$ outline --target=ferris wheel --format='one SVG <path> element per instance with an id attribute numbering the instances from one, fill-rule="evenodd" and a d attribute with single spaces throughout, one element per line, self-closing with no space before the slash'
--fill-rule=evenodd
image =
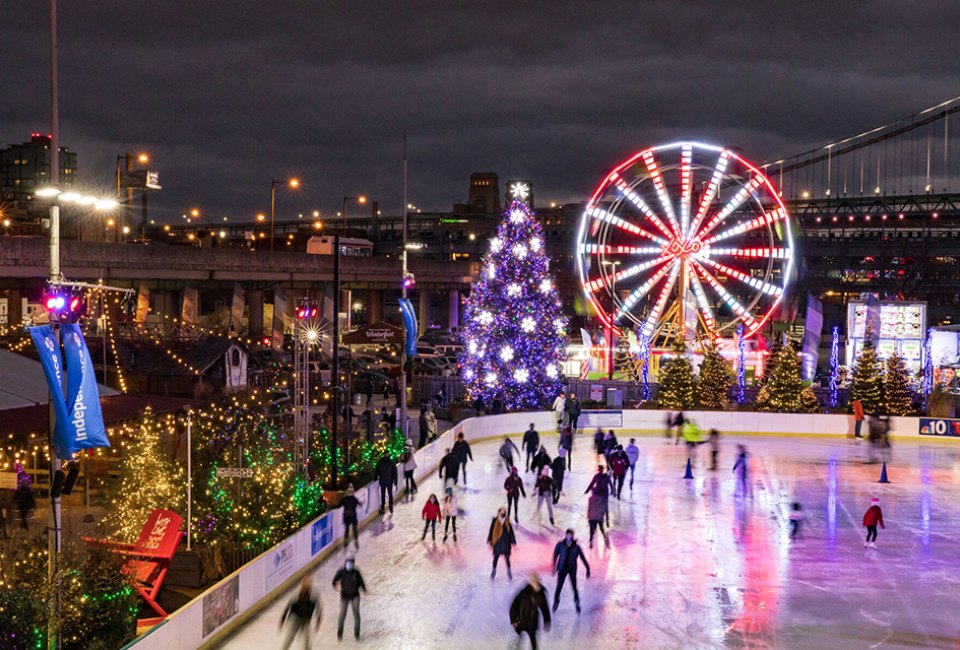
<path id="1" fill-rule="evenodd" d="M 744 338 L 755 334 L 774 312 L 785 293 L 792 272 L 794 252 L 788 213 L 777 190 L 759 169 L 729 149 L 693 142 L 679 142 L 645 149 L 614 168 L 598 186 L 581 217 L 577 240 L 577 263 L 583 290 L 605 327 L 633 329 L 651 345 L 667 345 L 671 339 L 712 340 L 732 334 L 742 322 Z"/>

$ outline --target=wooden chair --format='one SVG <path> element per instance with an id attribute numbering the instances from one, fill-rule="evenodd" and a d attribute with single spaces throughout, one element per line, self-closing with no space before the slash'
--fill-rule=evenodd
<path id="1" fill-rule="evenodd" d="M 181 530 L 182 518 L 174 512 L 163 509 L 156 509 L 151 513 L 142 529 L 136 542 L 132 544 L 110 540 L 100 540 L 83 537 L 87 544 L 108 548 L 113 552 L 124 557 L 128 558 L 123 567 L 124 573 L 131 576 L 139 593 L 146 603 L 157 613 L 158 617 L 140 620 L 139 625 L 151 625 L 161 622 L 168 614 L 158 603 L 156 599 L 160 591 L 181 538 Z"/>

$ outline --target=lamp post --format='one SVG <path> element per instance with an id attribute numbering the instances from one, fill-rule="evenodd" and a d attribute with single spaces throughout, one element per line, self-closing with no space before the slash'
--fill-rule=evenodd
<path id="1" fill-rule="evenodd" d="M 270 224 L 270 251 L 274 251 L 274 231 L 275 209 L 275 204 L 276 188 L 277 184 L 283 184 L 292 189 L 297 189 L 300 185 L 299 179 L 295 178 L 290 178 L 286 180 L 271 180 Z"/>
<path id="2" fill-rule="evenodd" d="M 119 202 L 121 199 L 123 186 L 121 172 L 121 161 L 124 161 L 124 170 L 128 173 L 133 171 L 133 161 L 135 160 L 140 164 L 145 164 L 149 162 L 149 155 L 142 152 L 137 154 L 129 153 L 118 154 L 116 157 L 116 197 Z M 127 197 L 124 203 L 128 205 L 132 205 L 133 197 L 133 188 L 128 185 L 127 190 Z M 118 215 L 118 227 L 116 231 L 116 240 L 119 242 L 120 233 L 122 228 L 122 213 Z M 145 238 L 145 232 L 140 235 Z"/>
<path id="3" fill-rule="evenodd" d="M 611 261 L 607 260 L 602 263 L 611 268 L 611 286 L 609 324 L 608 355 L 608 380 L 612 382 L 614 373 L 614 357 L 613 352 L 615 323 L 616 295 L 616 268 L 622 263 L 619 261 Z"/>
<path id="4" fill-rule="evenodd" d="M 362 204 L 366 203 L 367 199 L 363 194 L 358 196 L 344 196 L 342 203 L 342 232 L 345 233 L 347 226 L 347 200 L 355 200 L 359 203 Z"/>

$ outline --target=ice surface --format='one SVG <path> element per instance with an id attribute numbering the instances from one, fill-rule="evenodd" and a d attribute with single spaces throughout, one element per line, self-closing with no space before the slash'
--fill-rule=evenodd
<path id="1" fill-rule="evenodd" d="M 544 648 L 852 648 L 956 648 L 960 643 L 960 518 L 960 446 L 922 441 L 895 442 L 889 485 L 878 484 L 880 465 L 867 464 L 866 442 L 788 438 L 723 438 L 718 472 L 706 471 L 707 445 L 701 446 L 692 481 L 682 479 L 687 451 L 660 438 L 638 438 L 641 454 L 633 490 L 625 488 L 623 501 L 611 500 L 611 548 L 587 548 L 586 497 L 582 494 L 596 465 L 589 433 L 577 437 L 573 462 L 556 515 L 556 527 L 535 516 L 536 498 L 522 499 L 512 583 L 507 580 L 502 562 L 496 581 L 489 580 L 491 555 L 485 541 L 492 515 L 505 501 L 502 483 L 506 473 L 497 461 L 496 443 L 475 444 L 466 489 L 461 488 L 460 543 L 421 541 L 420 510 L 429 493 L 442 493 L 436 474 L 424 481 L 413 502 L 397 504 L 394 518 L 375 522 L 362 531 L 357 563 L 371 592 L 362 598 L 362 646 L 377 648 L 517 648 L 517 639 L 508 622 L 508 606 L 529 572 L 540 572 L 551 595 L 556 581 L 549 575 L 552 549 L 567 527 L 575 528 L 594 573 L 589 581 L 579 571 L 584 613 L 576 615 L 570 586 L 566 584 L 552 630 L 540 636 Z M 291 591 L 267 607 L 222 646 L 233 650 L 279 648 L 278 621 Z M 329 583 L 345 555 L 338 551 L 313 574 L 326 613 L 313 647 L 338 647 L 335 634 L 338 596 Z M 872 496 L 880 496 L 887 528 L 880 531 L 877 549 L 864 549 L 861 518 Z M 735 497 L 735 443 L 745 443 L 750 451 L 751 498 Z M 806 516 L 798 540 L 789 540 L 789 504 L 798 500 Z M 356 646 L 348 613 L 343 646 Z M 529 496 L 533 474 L 523 474 Z M 549 451 L 555 452 L 556 439 L 546 438 Z"/>

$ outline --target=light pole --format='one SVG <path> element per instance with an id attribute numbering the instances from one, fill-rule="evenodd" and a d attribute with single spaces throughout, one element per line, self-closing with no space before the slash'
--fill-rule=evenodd
<path id="1" fill-rule="evenodd" d="M 342 233 L 346 233 L 347 223 L 347 200 L 355 200 L 359 203 L 362 204 L 366 203 L 367 199 L 363 194 L 358 196 L 344 196 L 342 203 Z"/>
<path id="2" fill-rule="evenodd" d="M 285 181 L 281 180 L 271 180 L 270 224 L 270 251 L 274 251 L 274 231 L 275 209 L 275 200 L 276 192 L 275 192 L 277 184 L 283 184 L 292 189 L 297 189 L 300 185 L 299 179 L 295 178 L 290 178 Z"/>
<path id="3" fill-rule="evenodd" d="M 118 154 L 116 157 L 116 197 L 119 202 L 121 200 L 122 190 L 121 161 L 125 162 L 124 168 L 127 173 L 133 171 L 133 163 L 134 159 L 141 164 L 145 164 L 149 162 L 149 158 L 148 154 L 142 152 L 137 154 L 129 153 Z M 132 206 L 133 196 L 133 188 L 128 185 L 127 192 L 126 205 Z M 122 229 L 123 221 L 121 212 L 118 216 L 118 226 L 116 232 L 116 240 L 119 242 L 120 233 Z M 145 232 L 140 235 L 145 238 Z"/>
<path id="4" fill-rule="evenodd" d="M 614 356 L 613 351 L 614 339 L 616 300 L 616 269 L 622 263 L 619 261 L 612 261 L 606 260 L 602 263 L 611 269 L 611 285 L 609 323 L 608 356 L 608 380 L 612 382 L 614 373 Z"/>

